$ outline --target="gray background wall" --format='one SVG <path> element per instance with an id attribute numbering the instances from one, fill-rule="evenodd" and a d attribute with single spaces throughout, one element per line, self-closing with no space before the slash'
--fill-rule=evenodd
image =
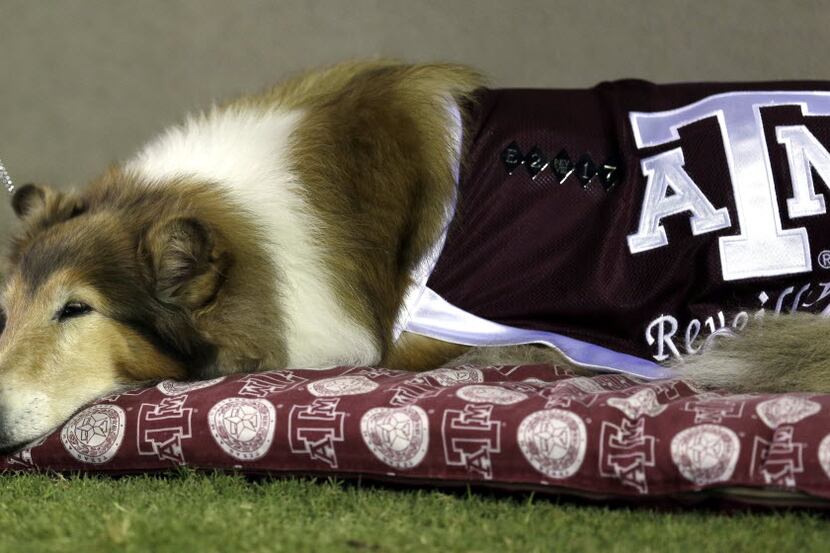
<path id="1" fill-rule="evenodd" d="M 351 57 L 383 55 L 414 61 L 449 60 L 476 65 L 499 86 L 578 86 L 621 77 L 639 77 L 659 81 L 830 78 L 830 3 L 816 0 L 697 0 L 693 2 L 633 0 L 428 0 L 286 0 L 268 3 L 251 0 L 170 0 L 94 1 L 0 0 L 0 155 L 18 183 L 35 180 L 65 187 L 82 183 L 111 162 L 126 157 L 163 125 L 175 120 L 192 107 L 271 83 L 290 72 Z M 11 227 L 11 213 L 4 198 L 0 197 L 0 236 Z"/>

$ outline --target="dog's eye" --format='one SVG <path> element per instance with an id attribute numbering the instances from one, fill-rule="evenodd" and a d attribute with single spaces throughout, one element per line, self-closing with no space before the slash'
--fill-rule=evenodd
<path id="1" fill-rule="evenodd" d="M 84 315 L 92 311 L 90 306 L 81 302 L 73 302 L 66 303 L 57 315 L 58 322 L 61 322 L 67 319 Z"/>

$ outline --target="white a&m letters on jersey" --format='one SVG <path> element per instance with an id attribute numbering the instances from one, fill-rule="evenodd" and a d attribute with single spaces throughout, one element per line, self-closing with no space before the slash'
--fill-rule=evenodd
<path id="1" fill-rule="evenodd" d="M 641 149 L 663 145 L 679 140 L 679 128 L 712 117 L 716 118 L 720 129 L 737 211 L 739 234 L 719 237 L 719 249 L 723 277 L 725 281 L 808 272 L 812 267 L 810 247 L 806 228 L 783 229 L 761 115 L 761 108 L 777 106 L 799 106 L 804 116 L 830 116 L 830 92 L 777 91 L 773 92 L 736 92 L 713 95 L 697 102 L 674 110 L 653 113 L 633 112 L 629 114 L 637 147 Z M 642 160 L 641 167 L 646 179 L 645 194 L 637 232 L 628 236 L 629 251 L 634 254 L 667 245 L 669 240 L 660 220 L 670 216 L 690 211 L 691 233 L 698 235 L 732 227 L 733 223 L 725 207 L 714 206 L 685 170 L 682 148 L 678 147 Z M 776 140 L 786 148 L 792 184 L 792 195 L 786 203 L 790 218 L 824 214 L 826 210 L 824 195 L 815 191 L 811 168 L 830 186 L 830 152 L 802 125 L 776 127 Z"/>
<path id="2" fill-rule="evenodd" d="M 824 195 L 816 193 L 811 168 L 815 169 L 825 184 L 830 185 L 830 154 L 803 124 L 793 126 L 780 126 L 776 128 L 776 138 L 779 143 L 784 145 L 786 149 L 793 190 L 793 197 L 788 199 L 787 204 L 789 214 L 791 218 L 819 215 L 826 213 Z"/>

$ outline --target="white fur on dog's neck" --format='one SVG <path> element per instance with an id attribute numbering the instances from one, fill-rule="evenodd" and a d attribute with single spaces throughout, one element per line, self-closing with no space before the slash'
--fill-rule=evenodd
<path id="1" fill-rule="evenodd" d="M 143 149 L 125 168 L 162 185 L 180 176 L 193 176 L 222 186 L 239 206 L 252 216 L 267 240 L 267 249 L 281 277 L 277 285 L 281 311 L 284 315 L 289 368 L 318 367 L 343 363 L 370 365 L 380 361 L 380 348 L 369 332 L 354 322 L 337 299 L 324 268 L 316 237 L 326 235 L 323 223 L 314 213 L 300 193 L 303 185 L 289 170 L 290 136 L 304 118 L 300 111 L 263 110 L 258 108 L 234 108 L 222 111 L 214 110 L 170 129 Z"/>

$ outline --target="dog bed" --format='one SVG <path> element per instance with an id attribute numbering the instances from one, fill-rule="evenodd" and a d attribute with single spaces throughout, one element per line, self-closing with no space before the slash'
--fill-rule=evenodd
<path id="1" fill-rule="evenodd" d="M 691 499 L 716 496 L 746 503 L 830 506 L 830 395 L 802 394 L 770 395 L 738 395 L 698 390 L 682 380 L 641 383 L 621 374 L 575 377 L 565 369 L 548 365 L 445 368 L 418 374 L 374 368 L 345 367 L 238 375 L 192 383 L 165 381 L 155 386 L 106 397 L 84 408 L 53 433 L 0 461 L 2 471 L 42 471 L 120 474 L 163 471 L 183 465 L 199 469 L 233 471 L 256 475 L 326 475 L 441 486 L 460 484 L 573 495 L 606 500 Z"/>

